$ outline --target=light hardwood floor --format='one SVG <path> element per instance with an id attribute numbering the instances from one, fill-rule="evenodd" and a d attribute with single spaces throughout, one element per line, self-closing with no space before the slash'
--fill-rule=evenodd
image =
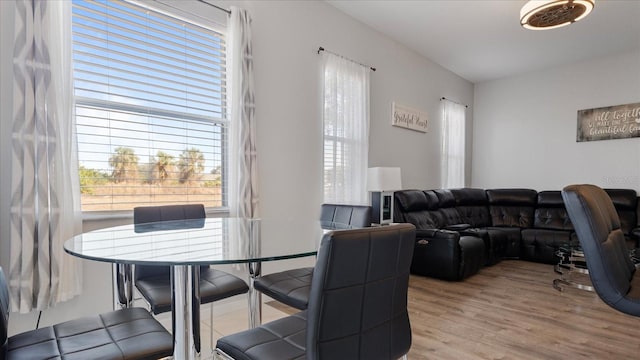
<path id="1" fill-rule="evenodd" d="M 550 265 L 514 260 L 509 260 L 483 269 L 477 274 L 461 282 L 448 282 L 412 276 L 409 291 L 409 306 L 413 337 L 413 344 L 409 355 L 409 359 L 640 359 L 640 319 L 620 313 L 607 306 L 593 293 L 570 288 L 560 293 L 552 287 L 552 280 L 558 276 Z"/>
<path id="2" fill-rule="evenodd" d="M 436 359 L 474 360 L 479 359 L 540 359 L 603 359 L 607 360 L 640 359 L 640 319 L 620 313 L 607 306 L 593 293 L 570 288 L 560 293 L 552 287 L 552 280 L 558 276 L 550 265 L 514 260 L 505 260 L 493 266 L 484 268 L 477 274 L 461 282 L 450 282 L 411 275 L 408 304 L 413 337 L 412 347 L 408 355 L 409 360 Z M 214 313 L 214 338 L 246 329 L 247 321 L 246 299 L 239 297 L 240 306 L 230 310 L 220 306 Z M 263 307 L 263 323 L 284 316 L 296 310 L 272 301 Z M 209 345 L 208 307 L 203 306 L 203 347 Z M 203 358 L 209 359 L 207 352 L 203 350 Z"/>

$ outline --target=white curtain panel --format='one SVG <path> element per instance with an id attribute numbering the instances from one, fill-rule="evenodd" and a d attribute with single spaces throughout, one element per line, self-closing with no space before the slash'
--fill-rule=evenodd
<path id="1" fill-rule="evenodd" d="M 366 180 L 368 165 L 369 111 L 369 95 L 370 69 L 357 63 L 325 51 L 322 54 L 323 100 L 324 172 L 324 203 L 368 204 L 366 185 Z"/>
<path id="2" fill-rule="evenodd" d="M 74 258 L 64 253 L 63 242 L 81 231 L 80 193 L 78 179 L 74 113 L 71 43 L 71 1 L 17 0 L 15 10 L 14 63 L 14 98 L 12 131 L 11 206 L 11 256 L 9 273 L 12 310 L 22 312 L 45 309 L 80 293 L 81 286 L 81 272 Z"/>
<path id="3" fill-rule="evenodd" d="M 229 188 L 228 187 L 230 215 L 238 217 L 258 218 L 258 192 L 256 136 L 252 49 L 251 34 L 251 19 L 246 10 L 232 6 L 228 30 L 227 66 L 230 109 L 229 117 L 230 121 Z"/>
<path id="4" fill-rule="evenodd" d="M 442 102 L 442 137 L 441 180 L 442 188 L 457 188 L 465 186 L 465 134 L 466 112 L 465 106 L 445 99 Z"/>

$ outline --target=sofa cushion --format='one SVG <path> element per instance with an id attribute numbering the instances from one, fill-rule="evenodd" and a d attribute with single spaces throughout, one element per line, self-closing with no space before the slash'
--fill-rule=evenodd
<path id="1" fill-rule="evenodd" d="M 604 189 L 611 199 L 613 203 L 616 210 L 628 210 L 635 211 L 637 204 L 637 195 L 635 190 L 631 189 Z"/>
<path id="2" fill-rule="evenodd" d="M 542 191 L 538 193 L 537 204 L 534 217 L 534 228 L 557 230 L 565 230 L 572 231 L 573 227 L 566 211 L 563 199 L 560 191 Z"/>
<path id="3" fill-rule="evenodd" d="M 538 208 L 535 210 L 534 227 L 537 228 L 544 229 L 561 230 L 573 231 L 573 226 L 567 214 L 566 209 L 562 208 Z"/>
<path id="4" fill-rule="evenodd" d="M 462 220 L 457 209 L 454 207 L 449 208 L 442 208 L 438 211 L 440 215 L 440 219 L 442 219 L 442 223 L 440 224 L 440 228 L 445 228 L 449 226 L 461 224 L 466 224 Z"/>
<path id="5" fill-rule="evenodd" d="M 492 189 L 486 191 L 489 202 L 489 211 L 491 216 L 492 226 L 501 226 L 527 228 L 533 226 L 534 211 L 537 198 L 537 191 L 530 189 Z"/>
<path id="6" fill-rule="evenodd" d="M 417 190 L 405 190 L 401 191 L 394 192 L 395 201 L 399 204 L 401 212 L 409 212 L 436 209 L 438 206 L 438 200 L 432 192 Z"/>
<path id="7" fill-rule="evenodd" d="M 569 244 L 572 232 L 560 230 L 538 229 L 522 229 L 521 251 L 520 258 L 524 260 L 539 262 L 550 264 L 556 264 L 559 259 L 555 253 L 561 245 Z"/>
<path id="8" fill-rule="evenodd" d="M 438 197 L 438 211 L 442 220 L 440 227 L 444 228 L 448 226 L 464 223 L 461 219 L 455 205 L 456 205 L 455 199 L 452 193 L 449 189 L 437 189 L 431 191 Z"/>
<path id="9" fill-rule="evenodd" d="M 489 189 L 485 191 L 490 205 L 509 205 L 514 206 L 518 205 L 531 206 L 535 206 L 537 198 L 537 191 L 530 189 Z"/>
<path id="10" fill-rule="evenodd" d="M 394 203 L 394 221 L 411 223 L 419 229 L 437 229 L 444 226 L 444 222 L 442 218 L 442 214 L 438 211 L 438 198 L 432 191 L 410 190 L 402 190 L 394 193 L 395 202 Z"/>
<path id="11" fill-rule="evenodd" d="M 448 208 L 453 207 L 456 205 L 456 201 L 454 196 L 450 189 L 437 189 L 436 190 L 432 190 L 437 196 L 439 202 L 438 205 L 441 208 Z"/>
<path id="12" fill-rule="evenodd" d="M 492 265 L 497 263 L 505 257 L 509 246 L 509 238 L 507 232 L 497 229 L 475 228 L 471 228 L 466 230 L 461 231 L 461 235 L 474 236 L 480 238 L 484 241 L 485 249 L 485 265 Z"/>
<path id="13" fill-rule="evenodd" d="M 485 227 L 491 225 L 491 218 L 489 213 L 488 202 L 485 190 L 481 189 L 467 188 L 461 189 L 452 189 L 451 192 L 456 201 L 456 207 L 461 223 L 468 224 L 473 227 Z"/>
<path id="14" fill-rule="evenodd" d="M 487 230 L 496 230 L 504 233 L 507 238 L 507 249 L 504 255 L 505 258 L 516 259 L 520 257 L 521 249 L 520 251 L 521 243 L 521 229 L 518 227 L 487 227 Z"/>
<path id="15" fill-rule="evenodd" d="M 462 188 L 460 189 L 451 189 L 450 191 L 454 198 L 456 202 L 456 206 L 474 206 L 472 205 L 481 206 L 488 206 L 488 200 L 485 189 L 471 188 Z"/>
<path id="16" fill-rule="evenodd" d="M 417 211 L 409 212 L 404 214 L 402 222 L 412 223 L 417 229 L 439 229 L 444 227 L 442 224 L 443 222 L 441 213 L 437 211 L 428 211 L 425 210 L 421 211 Z"/>
<path id="17" fill-rule="evenodd" d="M 637 205 L 636 210 L 637 220 L 636 220 L 638 225 L 640 225 L 640 197 L 638 197 L 637 200 Z"/>
<path id="18" fill-rule="evenodd" d="M 611 199 L 618 214 L 620 221 L 622 230 L 625 235 L 629 236 L 633 230 L 637 225 L 637 221 L 638 221 L 636 212 L 637 204 L 637 195 L 634 189 L 604 189 Z"/>
<path id="19" fill-rule="evenodd" d="M 559 208 L 559 207 L 563 208 L 565 207 L 563 199 L 561 193 L 561 191 L 557 190 L 553 190 L 551 191 L 540 191 L 537 195 L 537 207 L 548 207 Z"/>

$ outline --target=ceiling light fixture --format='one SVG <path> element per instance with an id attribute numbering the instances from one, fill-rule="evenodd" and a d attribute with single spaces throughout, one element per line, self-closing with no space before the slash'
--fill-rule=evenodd
<path id="1" fill-rule="evenodd" d="M 520 12 L 520 21 L 522 26 L 527 29 L 536 30 L 543 30 L 552 29 L 568 25 L 585 17 L 593 10 L 594 6 L 595 0 L 529 0 L 522 8 Z"/>

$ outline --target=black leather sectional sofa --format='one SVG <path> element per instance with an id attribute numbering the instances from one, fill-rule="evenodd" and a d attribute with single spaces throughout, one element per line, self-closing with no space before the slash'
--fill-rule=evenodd
<path id="1" fill-rule="evenodd" d="M 405 190 L 394 192 L 394 221 L 412 223 L 417 227 L 416 245 L 411 269 L 412 273 L 448 280 L 461 280 L 476 273 L 484 266 L 490 266 L 504 259 L 517 259 L 552 264 L 558 263 L 556 252 L 561 245 L 578 242 L 567 214 L 560 191 L 538 191 L 530 189 L 492 189 L 463 188 L 459 189 Z M 630 249 L 637 248 L 640 236 L 640 202 L 634 189 L 606 189 L 616 208 Z"/>

